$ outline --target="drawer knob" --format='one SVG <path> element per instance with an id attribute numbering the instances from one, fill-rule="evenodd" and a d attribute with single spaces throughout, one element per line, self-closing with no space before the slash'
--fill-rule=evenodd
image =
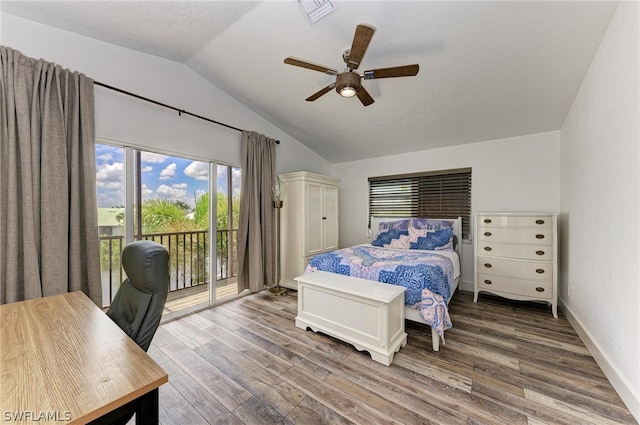
<path id="1" fill-rule="evenodd" d="M 484 219 L 484 223 L 487 223 L 488 224 L 492 222 L 492 220 L 490 219 Z"/>
<path id="2" fill-rule="evenodd" d="M 485 262 L 484 267 L 489 268 L 493 267 L 492 266 L 490 263 L 486 263 Z"/>
<path id="3" fill-rule="evenodd" d="M 542 287 L 536 287 L 536 291 L 539 292 L 544 292 L 545 289 Z"/>
<path id="4" fill-rule="evenodd" d="M 488 251 L 492 251 L 492 248 L 488 246 L 483 248 L 485 249 L 483 250 Z"/>
<path id="5" fill-rule="evenodd" d="M 539 220 L 536 220 L 536 224 L 541 225 L 545 223 L 545 221 L 541 219 L 537 219 Z"/>
<path id="6" fill-rule="evenodd" d="M 485 284 L 490 285 L 492 284 L 492 281 L 488 279 L 485 279 L 484 282 Z"/>
<path id="7" fill-rule="evenodd" d="M 545 252 L 541 250 L 537 250 L 536 253 L 536 254 L 541 256 L 546 254 L 545 253 Z"/>
<path id="8" fill-rule="evenodd" d="M 545 236 L 542 234 L 536 234 L 536 238 L 539 239 L 544 239 Z"/>
<path id="9" fill-rule="evenodd" d="M 543 274 L 545 272 L 544 269 L 542 269 L 538 268 L 537 270 L 536 268 L 536 273 L 541 274 Z"/>
<path id="10" fill-rule="evenodd" d="M 492 233 L 490 232 L 484 232 L 484 236 L 487 236 L 488 237 L 492 235 Z"/>

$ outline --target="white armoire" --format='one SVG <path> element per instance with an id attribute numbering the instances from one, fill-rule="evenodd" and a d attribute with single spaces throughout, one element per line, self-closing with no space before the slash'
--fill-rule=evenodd
<path id="1" fill-rule="evenodd" d="M 286 288 L 297 290 L 297 283 L 293 278 L 302 275 L 311 257 L 327 251 L 338 249 L 339 240 L 338 203 L 338 193 L 339 179 L 304 171 L 279 175 L 281 197 L 283 205 L 280 211 L 280 285 Z"/>

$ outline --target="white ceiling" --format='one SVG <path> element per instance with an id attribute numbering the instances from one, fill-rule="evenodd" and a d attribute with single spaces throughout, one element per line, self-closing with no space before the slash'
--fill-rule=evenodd
<path id="1" fill-rule="evenodd" d="M 617 2 L 575 1 L 371 1 L 333 0 L 335 10 L 315 24 L 308 21 L 294 0 L 257 2 L 239 1 L 99 1 L 2 1 L 2 11 L 101 40 L 184 63 L 332 163 L 388 155 L 560 129 L 616 7 Z M 416 77 L 370 80 L 362 82 L 376 103 L 364 108 L 357 98 L 344 99 L 333 90 L 314 102 L 303 100 L 333 81 L 335 77 L 282 63 L 285 57 L 292 56 L 342 71 L 342 52 L 350 46 L 358 23 L 368 23 L 378 28 L 358 71 L 418 63 L 421 70 Z"/>

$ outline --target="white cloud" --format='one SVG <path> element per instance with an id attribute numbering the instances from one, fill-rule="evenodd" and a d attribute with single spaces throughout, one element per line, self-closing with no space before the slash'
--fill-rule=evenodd
<path id="1" fill-rule="evenodd" d="M 124 193 L 120 190 L 100 190 L 97 194 L 97 206 L 100 208 L 109 208 L 124 205 Z"/>
<path id="2" fill-rule="evenodd" d="M 218 192 L 226 193 L 227 189 L 227 173 L 230 166 L 218 165 L 217 170 L 217 179 L 218 179 L 216 183 Z M 234 196 L 238 196 L 240 192 L 241 180 L 241 168 L 231 167 L 232 188 L 232 192 Z"/>
<path id="3" fill-rule="evenodd" d="M 142 151 L 144 152 L 141 152 L 141 160 L 142 162 L 153 163 L 162 163 L 166 161 L 169 157 L 170 156 L 155 153 L 147 152 Z"/>
<path id="4" fill-rule="evenodd" d="M 240 195 L 241 179 L 242 174 L 240 168 L 232 168 L 232 190 L 234 195 Z"/>
<path id="5" fill-rule="evenodd" d="M 175 200 L 180 201 L 184 201 L 187 197 L 187 184 L 175 184 L 171 186 L 167 186 L 166 184 L 161 184 L 156 192 L 158 198 L 165 199 Z"/>
<path id="6" fill-rule="evenodd" d="M 97 166 L 96 179 L 96 184 L 98 188 L 105 189 L 122 189 L 124 184 L 124 164 L 119 162 L 114 162 L 116 163 Z"/>
<path id="7" fill-rule="evenodd" d="M 141 193 L 142 199 L 151 199 L 153 194 L 153 190 L 148 188 L 149 187 L 145 184 L 142 184 L 141 189 Z"/>
<path id="8" fill-rule="evenodd" d="M 176 173 L 177 165 L 176 163 L 172 163 L 162 170 L 159 177 L 160 180 L 166 180 L 170 179 L 174 177 Z"/>
<path id="9" fill-rule="evenodd" d="M 142 166 L 141 172 L 144 173 L 148 173 L 152 171 L 153 169 L 153 167 L 151 166 L 144 166 L 143 168 Z"/>
<path id="10" fill-rule="evenodd" d="M 112 153 L 109 152 L 101 155 L 97 155 L 97 159 L 104 162 L 110 162 L 113 158 L 113 157 Z"/>
<path id="11" fill-rule="evenodd" d="M 193 198 L 187 193 L 188 185 L 186 184 L 176 184 L 170 186 L 163 184 L 157 188 L 156 194 L 158 198 L 163 199 L 174 201 L 181 201 L 189 205 L 193 206 L 194 202 Z"/>
<path id="12" fill-rule="evenodd" d="M 184 170 L 184 174 L 197 180 L 208 181 L 209 177 L 209 164 L 205 163 L 206 162 L 193 161 Z"/>

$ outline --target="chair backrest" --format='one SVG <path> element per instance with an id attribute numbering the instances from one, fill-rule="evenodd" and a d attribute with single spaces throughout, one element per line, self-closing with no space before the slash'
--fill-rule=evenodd
<path id="1" fill-rule="evenodd" d="M 123 249 L 121 258 L 123 267 L 127 277 L 121 285 L 112 302 L 106 314 L 142 348 L 147 351 L 159 324 L 167 297 L 169 285 L 169 255 L 165 247 L 155 242 L 149 241 L 137 241 L 128 245 Z"/>

